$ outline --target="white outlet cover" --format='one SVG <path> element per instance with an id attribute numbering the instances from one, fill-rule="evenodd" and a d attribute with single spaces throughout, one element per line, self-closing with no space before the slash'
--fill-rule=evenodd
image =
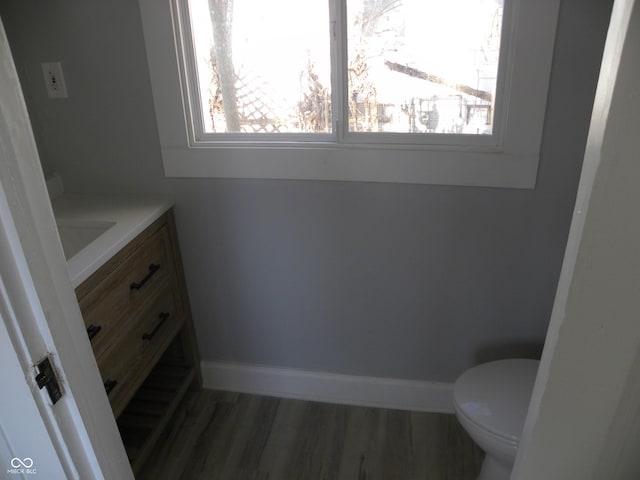
<path id="1" fill-rule="evenodd" d="M 61 62 L 46 62 L 41 64 L 45 85 L 49 98 L 67 98 L 68 96 L 65 82 Z"/>

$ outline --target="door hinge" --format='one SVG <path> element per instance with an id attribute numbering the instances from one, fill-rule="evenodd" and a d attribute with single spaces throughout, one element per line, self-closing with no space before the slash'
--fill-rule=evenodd
<path id="1" fill-rule="evenodd" d="M 54 369 L 50 360 L 49 355 L 35 365 L 39 373 L 35 376 L 36 383 L 39 389 L 46 387 L 47 392 L 53 404 L 55 404 L 62 396 L 62 391 Z"/>

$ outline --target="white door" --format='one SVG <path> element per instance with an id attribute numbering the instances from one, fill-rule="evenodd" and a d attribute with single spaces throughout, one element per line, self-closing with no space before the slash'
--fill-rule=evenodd
<path id="1" fill-rule="evenodd" d="M 81 479 L 106 479 L 129 480 L 133 477 L 99 374 L 67 270 L 22 93 L 4 29 L 0 25 L 0 478 L 44 478 L 48 480 Z M 49 355 L 57 373 L 63 395 L 55 404 L 36 384 L 34 363 Z"/>
<path id="2" fill-rule="evenodd" d="M 11 309 L 5 305 L 5 296 L 0 307 L 0 373 L 0 383 L 4 392 L 0 414 L 0 478 L 14 478 L 18 479 L 33 478 L 40 472 L 40 478 L 61 479 L 71 477 L 66 473 L 51 437 L 41 416 L 34 394 L 37 398 L 38 392 L 34 392 L 25 381 L 30 372 L 24 371 L 23 366 L 9 336 L 5 323 L 5 317 L 11 314 Z"/>

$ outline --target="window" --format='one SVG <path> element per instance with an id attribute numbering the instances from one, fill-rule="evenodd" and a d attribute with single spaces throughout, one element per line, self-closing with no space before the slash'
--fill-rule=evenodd
<path id="1" fill-rule="evenodd" d="M 246 0 L 140 0 L 165 171 L 168 176 L 205 176 L 350 180 L 502 186 L 531 188 L 535 181 L 559 0 L 540 3 L 532 0 Z"/>
<path id="2" fill-rule="evenodd" d="M 348 132 L 405 133 L 492 134 L 503 9 L 502 0 L 351 0 L 346 2 L 346 50 L 346 70 L 337 60 L 342 57 L 338 53 L 331 62 L 331 46 L 342 26 L 337 20 L 333 30 L 328 0 L 276 0 L 269 2 L 258 0 L 187 0 L 183 12 L 187 22 L 182 41 L 193 47 L 185 62 L 185 73 L 192 78 L 198 100 L 190 106 L 198 128 L 196 138 L 215 140 L 219 133 L 270 133 L 275 141 L 280 133 L 325 134 L 334 132 L 333 126 L 344 121 Z M 347 84 L 346 98 L 334 98 L 340 84 Z M 422 142 L 429 141 L 422 135 L 408 140 Z"/>
<path id="3" fill-rule="evenodd" d="M 397 133 L 492 134 L 494 99 L 497 83 L 503 7 L 503 0 L 348 0 L 347 5 L 347 90 L 349 132 L 390 132 Z M 418 141 L 428 141 L 429 136 L 421 135 Z"/>
<path id="4" fill-rule="evenodd" d="M 192 112 L 202 123 L 198 136 L 216 133 L 266 133 L 277 139 L 279 133 L 332 133 L 331 95 L 330 22 L 327 0 L 302 1 L 298 0 L 187 0 L 184 14 L 189 19 L 183 41 L 193 45 L 193 55 L 186 59 L 186 75 L 197 74 L 197 97 L 201 100 L 193 105 L 202 108 Z M 212 140 L 217 135 L 207 135 Z"/>

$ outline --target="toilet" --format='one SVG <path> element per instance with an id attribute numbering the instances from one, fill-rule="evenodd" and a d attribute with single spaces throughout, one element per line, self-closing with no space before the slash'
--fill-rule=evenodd
<path id="1" fill-rule="evenodd" d="M 528 359 L 507 359 L 482 364 L 472 368 L 461 375 L 454 385 L 454 402 L 455 412 L 459 422 L 473 440 L 485 453 L 485 457 L 478 480 L 509 480 L 515 459 L 538 368 L 539 361 Z"/>

